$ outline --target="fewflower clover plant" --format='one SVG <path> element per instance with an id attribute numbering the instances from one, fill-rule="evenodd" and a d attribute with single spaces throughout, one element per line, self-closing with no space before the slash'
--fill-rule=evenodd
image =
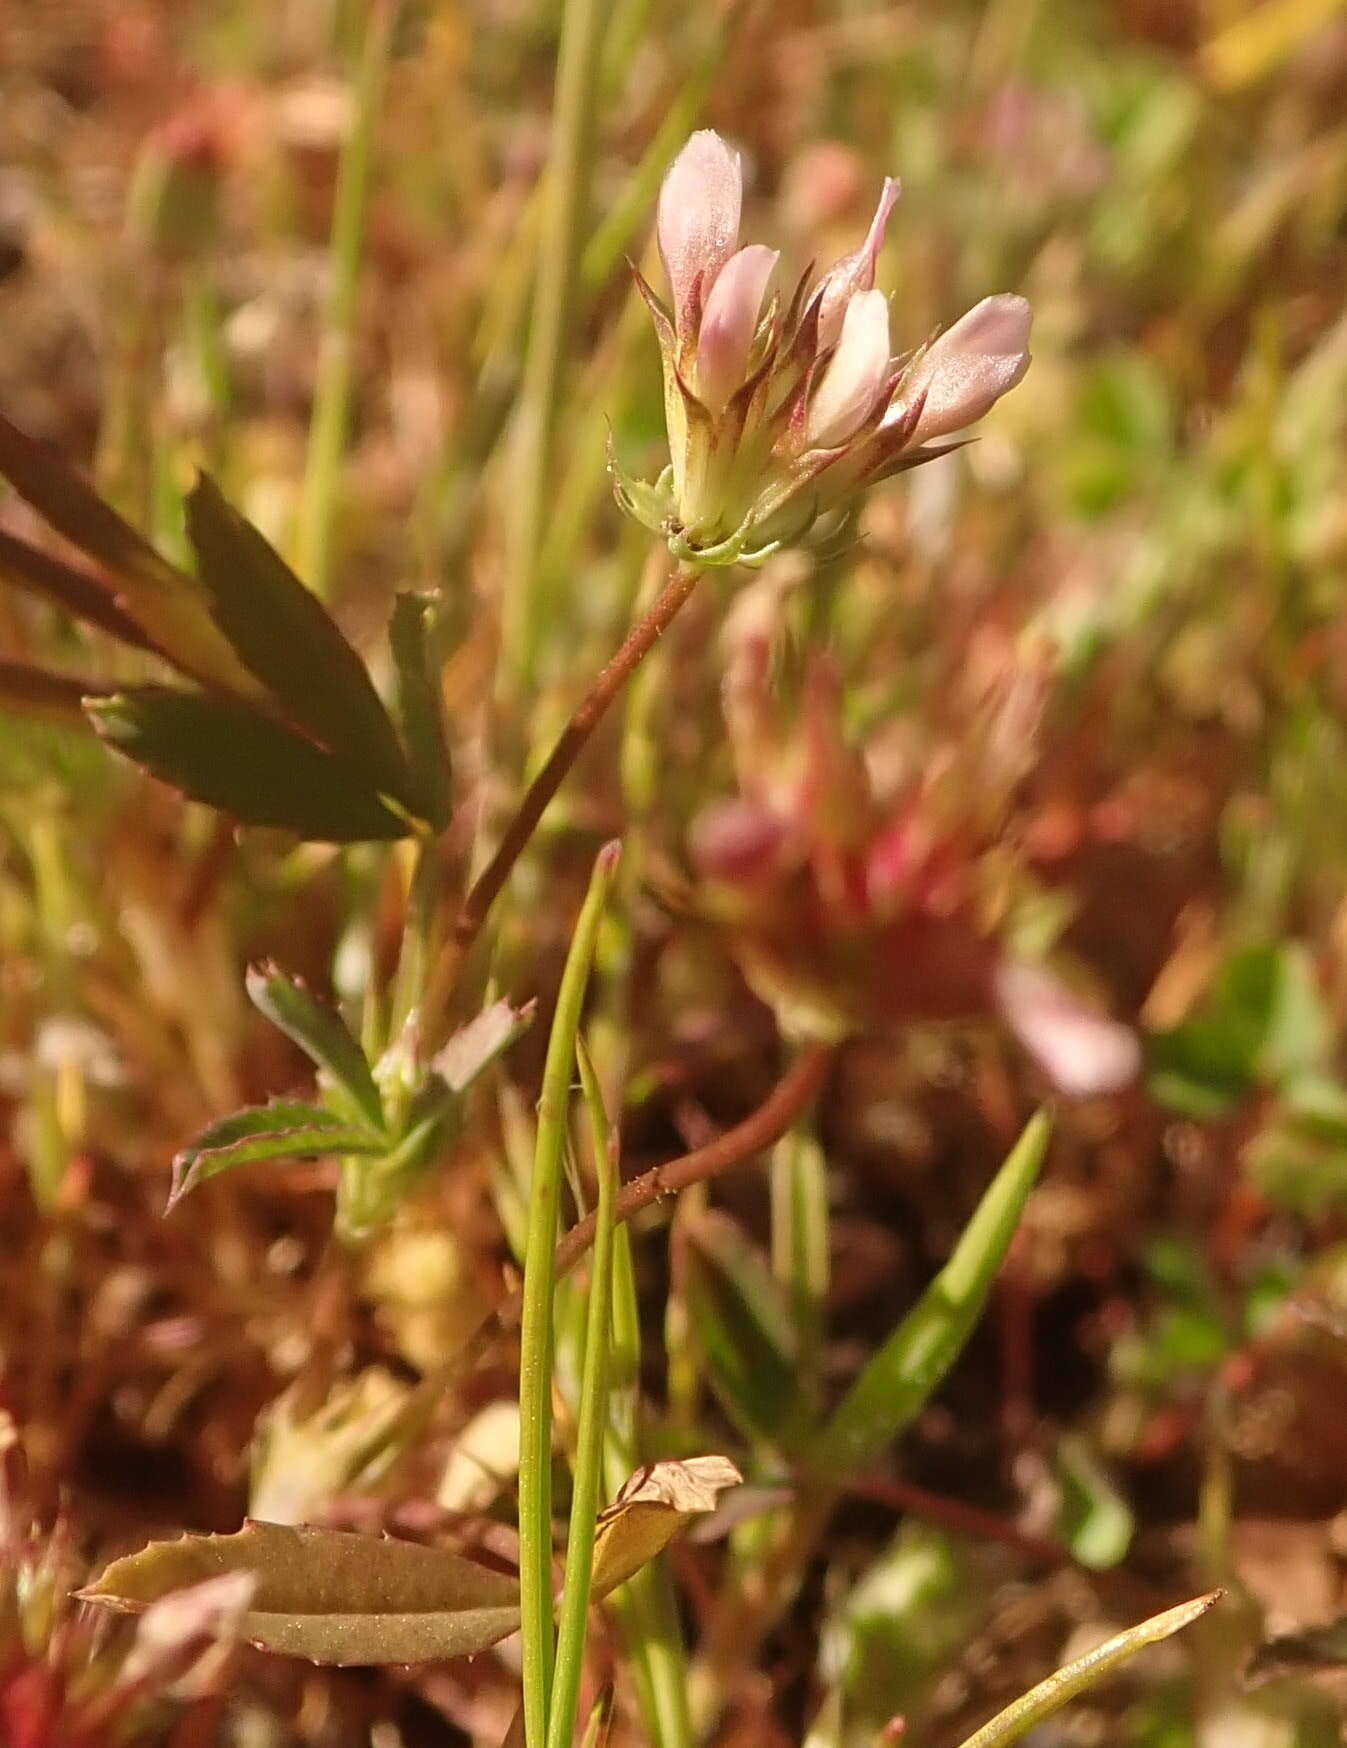
<path id="1" fill-rule="evenodd" d="M 670 462 L 654 485 L 631 478 L 611 464 L 617 497 L 626 511 L 667 541 L 674 556 L 703 566 L 761 562 L 780 548 L 831 535 L 844 509 L 872 484 L 948 452 L 937 440 L 972 424 L 1021 379 L 1028 366 L 1031 311 L 1023 297 L 1005 294 L 985 298 L 927 346 L 899 358 L 890 353 L 888 301 L 874 286 L 876 263 L 900 184 L 887 178 L 865 241 L 812 285 L 808 269 L 784 304 L 779 290 L 767 295 L 780 255 L 761 243 L 739 247 L 743 178 L 739 155 L 711 130 L 691 136 L 663 179 L 656 234 L 673 304 L 667 308 L 638 271 L 636 281 L 651 311 L 661 349 Z"/>

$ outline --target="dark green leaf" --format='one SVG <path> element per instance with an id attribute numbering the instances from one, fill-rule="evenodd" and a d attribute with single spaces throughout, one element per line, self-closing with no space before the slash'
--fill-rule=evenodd
<path id="1" fill-rule="evenodd" d="M 144 631 L 118 602 L 111 581 L 71 565 L 0 528 L 0 577 L 20 588 L 54 602 L 69 613 L 134 646 L 152 650 L 154 646 Z"/>
<path id="2" fill-rule="evenodd" d="M 1248 948 L 1232 957 L 1218 981 L 1215 996 L 1216 1006 L 1243 1028 L 1261 1074 L 1273 1081 L 1290 1072 L 1311 1070 L 1321 1065 L 1333 1034 L 1307 949 L 1297 941 Z"/>
<path id="3" fill-rule="evenodd" d="M 112 573 L 126 609 L 163 655 L 193 679 L 247 696 L 255 688 L 211 619 L 195 582 L 167 561 L 75 472 L 56 451 L 31 439 L 0 413 L 0 475 L 64 537 Z"/>
<path id="4" fill-rule="evenodd" d="M 362 1125 L 348 1123 L 320 1107 L 292 1101 L 277 1101 L 266 1106 L 244 1109 L 208 1127 L 175 1156 L 168 1209 L 209 1178 L 242 1165 L 280 1158 L 313 1157 L 341 1153 L 378 1153 L 387 1143 Z"/>
<path id="5" fill-rule="evenodd" d="M 52 719 L 84 721 L 84 701 L 90 695 L 106 689 L 96 682 L 0 659 L 0 709 L 26 715 Z"/>
<path id="6" fill-rule="evenodd" d="M 1214 1121 L 1231 1113 L 1252 1088 L 1255 1063 L 1247 1035 L 1222 1019 L 1198 1016 L 1167 1032 L 1153 1035 L 1147 1042 L 1150 1091 L 1158 1102 L 1198 1121 Z"/>
<path id="7" fill-rule="evenodd" d="M 385 790 L 404 805 L 413 806 L 410 777 L 392 724 L 365 667 L 316 596 L 294 574 L 261 534 L 226 502 L 208 476 L 201 475 L 186 504 L 187 528 L 214 619 L 251 673 L 265 685 L 289 718 L 347 761 L 372 790 Z"/>
<path id="8" fill-rule="evenodd" d="M 335 842 L 398 838 L 407 834 L 407 824 L 346 764 L 261 713 L 237 701 L 159 687 L 139 687 L 88 704 L 88 711 L 100 733 L 116 748 L 193 799 L 221 809 L 245 823 L 291 830 L 309 840 Z"/>
<path id="9" fill-rule="evenodd" d="M 389 630 L 391 648 L 397 673 L 397 705 L 403 743 L 411 771 L 416 808 L 436 831 L 442 830 L 449 818 L 451 806 L 451 760 L 444 720 L 438 674 L 432 655 L 429 633 L 433 605 L 427 598 L 401 593 L 396 600 Z"/>
<path id="10" fill-rule="evenodd" d="M 250 967 L 246 974 L 247 992 L 254 1005 L 286 1035 L 348 1096 L 355 1111 L 378 1132 L 385 1124 L 382 1100 L 363 1050 L 336 1011 L 316 998 L 303 984 L 290 977 L 272 963 Z"/>
<path id="11" fill-rule="evenodd" d="M 715 1393 L 740 1431 L 753 1439 L 788 1451 L 802 1431 L 791 1341 L 791 1317 L 785 1295 L 740 1228 L 723 1217 L 709 1213 L 688 1230 L 683 1273 L 689 1317 Z"/>
<path id="12" fill-rule="evenodd" d="M 978 1319 L 1045 1157 L 1051 1129 L 1045 1112 L 1034 1116 L 981 1200 L 945 1266 L 858 1378 L 820 1440 L 812 1458 L 822 1474 L 838 1478 L 851 1474 L 875 1460 L 923 1408 L 964 1347 Z"/>
<path id="13" fill-rule="evenodd" d="M 173 567 L 159 555 L 144 537 L 103 501 L 56 450 L 29 437 L 0 413 L 0 474 L 60 535 L 116 573 L 131 573 L 160 584 L 181 580 Z"/>

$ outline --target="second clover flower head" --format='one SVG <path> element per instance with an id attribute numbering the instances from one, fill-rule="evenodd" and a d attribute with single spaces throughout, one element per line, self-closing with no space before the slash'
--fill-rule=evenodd
<path id="1" fill-rule="evenodd" d="M 612 470 L 622 506 L 667 540 L 674 555 L 706 564 L 761 561 L 779 548 L 826 535 L 848 505 L 872 484 L 946 452 L 931 443 L 976 421 L 1024 375 L 1032 314 L 1024 299 L 1007 294 L 986 298 L 918 353 L 897 360 L 890 351 L 888 303 L 874 285 L 877 260 L 900 185 L 887 178 L 864 243 L 814 283 L 807 272 L 787 299 L 771 286 L 780 256 L 762 244 L 739 245 L 743 174 L 738 156 L 713 130 L 693 134 L 663 179 L 656 234 L 672 302 L 667 307 L 638 272 L 637 281 L 652 313 L 661 349 L 670 464 L 653 486 Z"/>

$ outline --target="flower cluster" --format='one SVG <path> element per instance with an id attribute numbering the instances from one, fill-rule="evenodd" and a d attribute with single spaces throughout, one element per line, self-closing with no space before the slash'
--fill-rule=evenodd
<path id="1" fill-rule="evenodd" d="M 957 742 L 932 753 L 918 774 L 882 795 L 865 757 L 843 737 L 838 679 L 822 657 L 810 666 L 799 722 L 784 721 L 770 696 L 768 638 L 756 628 L 732 653 L 726 684 L 727 727 L 739 778 L 739 797 L 709 806 L 694 823 L 691 846 L 703 906 L 720 924 L 747 980 L 788 1032 L 831 1039 L 912 1024 L 1001 1019 L 1060 1091 L 1081 1096 L 1116 1091 L 1135 1077 L 1140 1065 L 1139 1043 L 1131 1030 L 1099 1013 L 1043 965 L 1018 960 L 1007 946 L 1021 882 L 1004 829 L 1015 792 L 1034 759 L 1044 677 L 1030 668 L 1002 672 L 959 726 Z"/>
<path id="2" fill-rule="evenodd" d="M 887 179 L 865 242 L 812 285 L 807 271 L 788 300 L 768 291 L 780 257 L 760 243 L 738 247 L 743 177 L 738 155 L 713 131 L 694 133 L 664 177 L 656 227 L 673 307 L 667 308 L 638 273 L 637 280 L 653 316 L 662 354 L 670 464 L 653 486 L 613 470 L 618 499 L 637 520 L 666 538 L 674 555 L 704 564 L 757 563 L 782 547 L 825 532 L 850 501 L 876 482 L 946 452 L 936 441 L 975 422 L 1027 369 L 1031 311 L 1022 297 L 988 296 L 924 349 L 899 359 L 891 356 L 887 299 L 874 285 L 877 260 L 899 184 Z"/>

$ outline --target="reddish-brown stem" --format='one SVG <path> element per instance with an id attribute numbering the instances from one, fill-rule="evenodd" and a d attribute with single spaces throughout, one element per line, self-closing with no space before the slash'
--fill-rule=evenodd
<path id="1" fill-rule="evenodd" d="M 492 906 L 556 792 L 614 699 L 689 597 L 701 572 L 694 566 L 677 565 L 654 604 L 638 622 L 600 674 L 562 732 L 546 762 L 530 784 L 491 859 L 464 897 L 431 980 L 425 1010 L 434 1014 L 450 994 L 459 971 Z"/>
<path id="2" fill-rule="evenodd" d="M 615 1222 L 623 1224 L 654 1203 L 696 1183 L 705 1181 L 749 1160 L 780 1139 L 816 1096 L 834 1054 L 832 1046 L 817 1044 L 807 1046 L 766 1098 L 750 1115 L 712 1141 L 665 1164 L 652 1168 L 622 1187 L 615 1204 Z M 518 1290 L 488 1316 L 439 1376 L 426 1380 L 430 1392 L 439 1393 L 447 1375 L 457 1376 L 483 1362 L 500 1340 L 519 1325 L 522 1309 L 522 1290 Z M 593 1242 L 596 1222 L 591 1214 L 577 1223 L 559 1241 L 554 1264 L 557 1281 L 571 1271 Z"/>
<path id="3" fill-rule="evenodd" d="M 1151 1614 L 1188 1594 L 1185 1590 L 1174 1596 L 1118 1567 L 1104 1571 L 1085 1567 L 1067 1547 L 1051 1538 L 1026 1532 L 995 1513 L 894 1477 L 860 1476 L 846 1481 L 846 1492 L 940 1526 L 969 1539 L 998 1543 L 1033 1565 L 1053 1570 L 1068 1567 L 1082 1568 L 1101 1590 L 1112 1592 L 1125 1606 Z"/>
<path id="4" fill-rule="evenodd" d="M 833 1053 L 831 1046 L 816 1044 L 807 1047 L 765 1100 L 749 1117 L 708 1143 L 668 1163 L 653 1168 L 621 1187 L 614 1210 L 619 1224 L 629 1220 L 649 1206 L 684 1189 L 714 1177 L 754 1156 L 779 1139 L 818 1093 Z M 557 1245 L 555 1268 L 558 1279 L 570 1270 L 593 1242 L 597 1217 L 591 1213 L 569 1230 Z"/>

